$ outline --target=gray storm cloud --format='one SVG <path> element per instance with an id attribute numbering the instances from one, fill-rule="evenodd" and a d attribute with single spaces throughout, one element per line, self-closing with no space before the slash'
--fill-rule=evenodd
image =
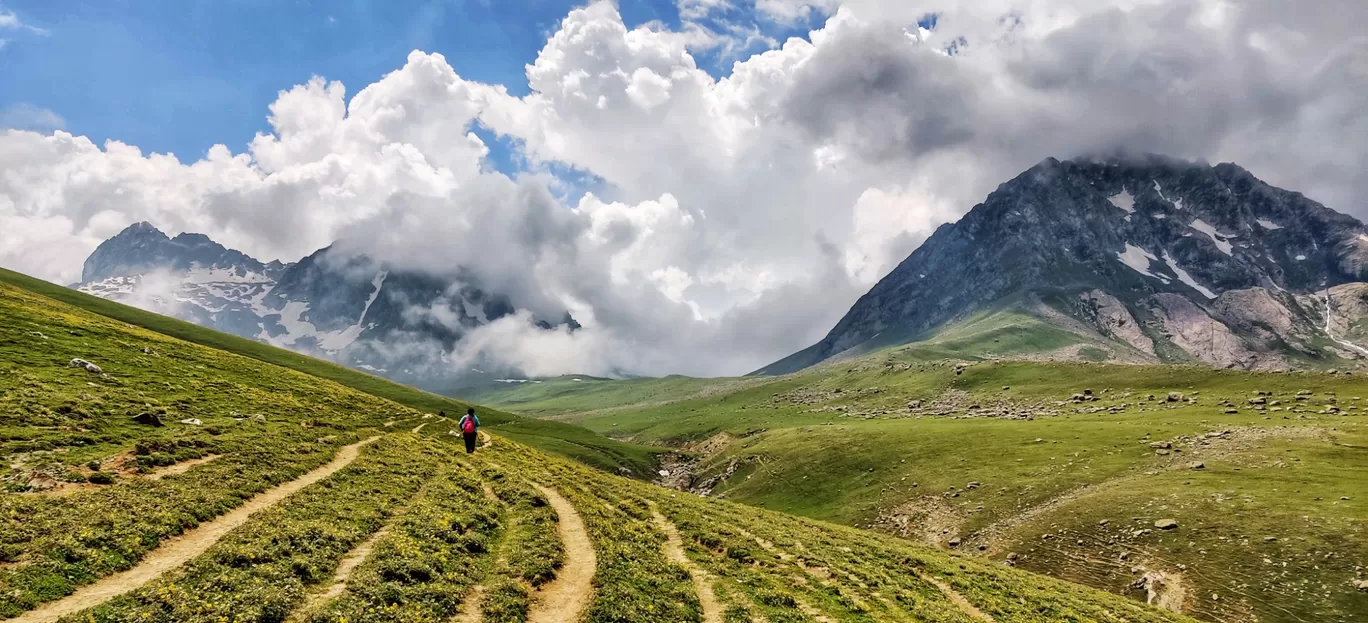
<path id="1" fill-rule="evenodd" d="M 818 340 L 859 296 L 941 224 L 961 216 L 997 185 L 1042 159 L 1126 150 L 1239 163 L 1271 183 L 1298 190 L 1340 211 L 1367 217 L 1368 41 L 1352 27 L 1368 17 L 1364 2 L 1331 2 L 1315 7 L 1268 0 L 1013 1 L 767 0 L 753 4 L 765 18 L 787 23 L 812 15 L 827 16 L 812 34 L 738 60 L 726 77 L 717 80 L 698 67 L 690 51 L 720 49 L 728 36 L 753 38 L 754 28 L 718 3 L 692 1 L 679 32 L 655 24 L 628 29 L 613 4 L 599 0 L 568 14 L 526 71 L 530 94 L 512 97 L 504 87 L 465 81 L 442 56 L 414 52 L 400 68 L 349 97 L 344 86 L 319 78 L 283 91 L 268 113 L 272 132 L 257 136 L 241 154 L 220 145 L 191 164 L 115 142 L 99 146 L 80 136 L 7 130 L 0 139 L 0 265 L 70 283 L 92 247 L 133 221 L 148 220 L 170 231 L 197 231 L 260 258 L 295 259 L 329 244 L 391 265 L 448 275 L 461 269 L 523 311 L 473 331 L 454 351 L 434 353 L 432 343 L 391 344 L 454 367 L 489 358 L 534 374 L 732 374 L 746 372 Z M 515 142 L 528 169 L 513 176 L 491 170 L 487 147 L 471 130 L 477 124 Z M 611 192 L 566 196 L 554 172 L 570 169 L 600 178 Z M 557 318 L 567 310 L 585 327 L 578 331 L 536 329 L 532 318 Z M 442 310 L 412 310 L 439 320 Z"/>

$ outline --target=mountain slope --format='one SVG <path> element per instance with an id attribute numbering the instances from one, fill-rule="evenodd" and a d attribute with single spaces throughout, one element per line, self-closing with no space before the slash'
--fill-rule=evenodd
<path id="1" fill-rule="evenodd" d="M 703 620 L 969 622 L 1030 623 L 1063 620 L 1127 623 L 1184 622 L 1190 619 L 1082 586 L 861 531 L 725 502 L 695 498 L 586 468 L 509 440 L 497 429 L 472 456 L 436 417 L 331 381 L 129 325 L 5 283 L 0 286 L 0 453 L 6 487 L 0 503 L 0 617 L 21 622 L 180 623 L 295 621 L 540 621 L 548 611 L 558 620 L 680 623 Z M 68 365 L 73 353 L 100 365 L 99 371 Z"/>
<path id="2" fill-rule="evenodd" d="M 443 411 L 449 414 L 463 413 L 470 403 L 430 393 L 336 364 L 252 340 L 205 328 L 194 324 L 89 295 L 0 268 L 0 283 L 28 291 L 98 314 L 182 340 L 250 358 L 268 364 L 295 370 L 324 379 L 428 413 Z M 497 411 L 481 410 L 482 422 L 500 428 L 503 434 L 534 446 L 564 455 L 605 470 L 644 476 L 653 473 L 658 449 L 612 441 L 577 426 L 526 419 Z"/>
<path id="3" fill-rule="evenodd" d="M 1060 162 L 1050 158 L 1001 186 L 957 223 L 945 225 L 857 302 L 821 342 L 758 371 L 764 374 L 788 373 L 848 352 L 852 354 L 928 338 L 945 324 L 994 309 L 1016 309 L 1082 334 L 1098 334 L 1114 343 L 1114 358 L 1159 361 L 1196 361 L 1240 367 L 1275 367 L 1289 365 L 1341 365 L 1368 352 L 1332 339 L 1325 331 L 1323 290 L 1363 281 L 1368 274 L 1368 227 L 1297 194 L 1272 187 L 1232 163 L 1213 166 L 1150 156 L 1144 158 Z"/>

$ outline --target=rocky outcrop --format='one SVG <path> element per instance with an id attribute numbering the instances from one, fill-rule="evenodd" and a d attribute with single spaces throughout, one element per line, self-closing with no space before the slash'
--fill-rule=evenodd
<path id="1" fill-rule="evenodd" d="M 1153 340 L 1146 335 L 1125 305 L 1118 299 L 1100 290 L 1092 290 L 1081 295 L 1080 299 L 1092 306 L 1096 323 L 1102 331 L 1111 337 L 1130 346 L 1140 352 L 1151 356 L 1155 355 Z"/>
<path id="2" fill-rule="evenodd" d="M 1187 298 L 1173 293 L 1160 293 L 1153 297 L 1155 312 L 1161 319 L 1171 341 L 1177 346 L 1198 360 L 1220 367 L 1254 368 L 1259 367 L 1277 367 L 1282 359 L 1276 356 L 1262 357 L 1247 348 L 1243 340 L 1217 319 L 1213 318 Z"/>

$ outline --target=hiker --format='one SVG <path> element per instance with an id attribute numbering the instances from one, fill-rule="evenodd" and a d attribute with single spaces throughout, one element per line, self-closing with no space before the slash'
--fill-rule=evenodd
<path id="1" fill-rule="evenodd" d="M 466 448 L 468 454 L 474 452 L 476 447 L 477 431 L 480 424 L 473 408 L 468 408 L 467 414 L 459 420 L 458 426 L 463 436 Z"/>

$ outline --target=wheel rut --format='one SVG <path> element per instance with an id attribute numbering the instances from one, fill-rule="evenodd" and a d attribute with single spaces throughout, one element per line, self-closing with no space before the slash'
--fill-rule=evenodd
<path id="1" fill-rule="evenodd" d="M 572 504 L 555 490 L 535 483 L 535 488 L 546 497 L 558 515 L 557 531 L 561 539 L 565 555 L 565 563 L 558 572 L 556 578 L 545 585 L 536 593 L 527 618 L 528 623 L 575 623 L 592 597 L 592 582 L 596 567 L 596 554 L 582 519 Z"/>
<path id="2" fill-rule="evenodd" d="M 340 449 L 330 462 L 296 479 L 259 494 L 235 509 L 179 536 L 165 540 L 159 547 L 148 553 L 138 565 L 128 570 L 111 575 L 79 589 L 69 596 L 43 605 L 8 621 L 8 623 L 47 623 L 56 621 L 62 617 L 103 603 L 113 598 L 140 587 L 206 551 L 232 530 L 244 524 L 255 513 L 275 505 L 294 493 L 329 476 L 346 467 L 358 457 L 363 447 L 377 440 L 377 436 Z"/>
<path id="3" fill-rule="evenodd" d="M 329 586 L 326 591 L 311 596 L 287 621 L 301 621 L 316 608 L 341 595 L 346 589 L 347 582 L 354 571 L 373 551 L 377 543 L 389 533 L 389 526 L 384 526 L 374 533 L 370 537 L 347 553 L 340 563 Z"/>
<path id="4" fill-rule="evenodd" d="M 979 620 L 991 623 L 995 622 L 993 618 L 980 610 L 970 602 L 960 593 L 944 581 L 923 573 L 917 573 L 919 578 L 933 585 L 964 613 Z"/>
<path id="5" fill-rule="evenodd" d="M 648 501 L 651 510 L 653 523 L 666 535 L 667 541 L 661 548 L 668 559 L 684 567 L 690 576 L 703 611 L 703 623 L 723 623 L 723 610 L 714 593 L 711 580 L 707 573 L 696 565 L 686 555 L 682 538 L 676 526 L 660 512 L 656 503 Z"/>

